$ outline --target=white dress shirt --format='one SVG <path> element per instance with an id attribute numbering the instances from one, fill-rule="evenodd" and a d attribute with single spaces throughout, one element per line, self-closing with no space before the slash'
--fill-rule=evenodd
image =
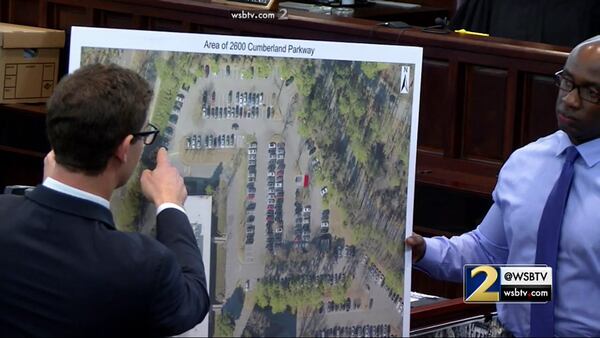
<path id="1" fill-rule="evenodd" d="M 78 189 L 58 181 L 50 177 L 49 177 L 44 180 L 43 185 L 48 188 L 71 196 L 82 199 L 90 201 L 101 205 L 110 210 L 110 202 L 107 200 L 97 195 Z M 186 212 L 182 207 L 176 204 L 172 203 L 164 203 L 159 205 L 156 213 L 157 215 L 164 210 L 170 208 L 174 208 L 184 213 Z"/>

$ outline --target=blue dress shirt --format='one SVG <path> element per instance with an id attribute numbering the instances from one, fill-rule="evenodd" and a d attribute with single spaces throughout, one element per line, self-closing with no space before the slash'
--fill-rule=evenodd
<path id="1" fill-rule="evenodd" d="M 537 232 L 542 212 L 548 196 L 561 171 L 565 156 L 564 150 L 572 144 L 565 132 L 558 131 L 514 152 L 502 168 L 493 195 L 494 203 L 481 224 L 474 231 L 448 239 L 444 237 L 425 238 L 427 247 L 425 256 L 415 265 L 436 278 L 458 282 L 462 282 L 463 264 L 533 264 L 535 260 Z M 574 163 L 575 173 L 565 212 L 559 245 L 557 265 L 557 279 L 553 283 L 555 302 L 555 334 L 559 336 L 600 336 L 600 197 L 600 142 L 600 138 L 576 146 L 581 156 Z M 528 336 L 530 331 L 530 304 L 497 304 L 499 319 L 515 336 Z"/>

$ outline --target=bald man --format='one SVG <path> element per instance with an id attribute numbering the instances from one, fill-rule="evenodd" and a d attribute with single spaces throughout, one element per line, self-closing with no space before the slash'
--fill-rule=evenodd
<path id="1" fill-rule="evenodd" d="M 553 301 L 543 305 L 517 304 L 498 304 L 498 315 L 505 328 L 516 336 L 600 336 L 600 316 L 597 309 L 600 300 L 600 192 L 600 35 L 577 45 L 569 56 L 563 69 L 555 74 L 556 85 L 559 89 L 555 113 L 560 130 L 514 152 L 503 167 L 492 195 L 494 203 L 483 221 L 474 231 L 449 239 L 444 237 L 424 238 L 415 234 L 405 241 L 413 250 L 413 260 L 416 266 L 438 279 L 462 282 L 463 264 L 545 264 L 553 268 Z"/>

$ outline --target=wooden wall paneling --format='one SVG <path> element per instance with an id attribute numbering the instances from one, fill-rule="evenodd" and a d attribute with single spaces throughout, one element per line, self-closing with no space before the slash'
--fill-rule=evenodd
<path id="1" fill-rule="evenodd" d="M 149 26 L 149 19 L 147 16 L 141 15 L 137 15 L 139 16 L 136 16 L 137 25 L 137 29 L 143 30 L 147 30 Z"/>
<path id="2" fill-rule="evenodd" d="M 502 161 L 505 161 L 515 149 L 515 139 L 514 135 L 519 130 L 515 128 L 517 116 L 516 117 L 519 101 L 519 78 L 518 80 L 519 73 L 513 68 L 508 69 L 508 76 L 506 86 L 506 94 L 505 98 L 506 108 L 504 115 L 504 125 L 502 126 L 504 133 L 503 137 L 504 141 L 502 148 Z"/>
<path id="3" fill-rule="evenodd" d="M 216 34 L 233 34 L 237 32 L 239 28 L 233 27 L 231 25 L 225 23 L 229 20 L 216 16 L 210 17 L 202 18 L 201 22 L 198 20 L 193 22 L 193 26 L 202 28 L 204 33 L 210 34 L 212 31 Z"/>
<path id="4" fill-rule="evenodd" d="M 43 159 L 50 148 L 46 138 L 45 119 L 44 110 L 41 105 L 0 105 L 0 192 L 7 185 L 21 184 L 28 185 L 35 185 L 40 183 L 43 170 Z"/>
<path id="5" fill-rule="evenodd" d="M 175 20 L 158 17 L 150 17 L 148 21 L 148 30 L 162 31 L 181 32 L 185 32 L 189 31 L 189 24 L 187 30 L 182 21 Z"/>
<path id="6" fill-rule="evenodd" d="M 76 4 L 69 1 L 60 1 L 50 0 L 47 4 L 46 22 L 48 28 L 64 30 L 66 35 L 65 46 L 62 53 L 61 52 L 59 67 L 59 77 L 68 72 L 68 56 L 70 45 L 70 28 L 73 26 L 94 26 L 94 9 L 84 4 Z"/>
<path id="7" fill-rule="evenodd" d="M 206 13 L 200 13 L 196 14 L 192 13 L 187 13 L 187 15 L 183 15 L 174 11 L 157 12 L 153 11 L 148 11 L 143 14 L 148 18 L 148 24 L 147 29 L 156 30 L 167 30 L 177 32 L 194 32 L 209 33 L 208 30 L 218 32 L 230 32 L 231 28 L 226 23 L 222 15 L 209 15 Z M 208 28 L 206 31 L 202 28 Z"/>
<path id="8" fill-rule="evenodd" d="M 267 38 L 284 38 L 284 36 L 274 36 L 274 34 L 266 33 L 249 32 L 244 30 L 242 30 L 236 33 L 236 34 L 245 36 L 249 36 Z"/>
<path id="9" fill-rule="evenodd" d="M 444 142 L 444 156 L 451 158 L 459 158 L 461 154 L 462 135 L 461 130 L 464 106 L 463 98 L 465 91 L 465 84 L 464 65 L 460 62 L 461 58 L 461 52 L 457 51 L 434 47 L 424 47 L 424 60 L 431 58 L 443 60 L 447 60 L 448 66 L 448 71 L 447 76 L 443 78 L 439 77 L 440 74 L 430 74 L 427 69 L 423 68 L 422 81 L 434 82 L 438 81 L 444 84 L 444 87 L 435 94 L 439 96 L 442 92 L 446 99 L 444 103 L 445 107 L 439 107 L 444 110 L 447 117 L 445 123 L 443 136 Z M 431 89 L 424 86 L 421 91 L 422 95 Z M 429 108 L 427 107 L 421 108 L 421 112 Z M 423 100 L 421 100 L 421 106 L 423 105 Z"/>
<path id="10" fill-rule="evenodd" d="M 182 26 L 183 32 L 190 32 L 191 30 L 191 24 L 192 26 L 191 22 L 187 21 L 183 21 Z"/>
<path id="11" fill-rule="evenodd" d="M 558 93 L 558 90 L 554 84 L 553 76 L 531 73 L 524 75 L 523 84 L 523 100 L 521 116 L 521 129 L 518 147 L 522 146 L 534 141 L 541 137 L 551 134 L 558 128 L 555 116 L 555 104 Z"/>
<path id="12" fill-rule="evenodd" d="M 451 189 L 423 184 L 417 184 L 417 189 L 415 189 L 414 212 L 414 224 L 419 226 L 420 230 L 413 230 L 419 233 L 425 231 L 432 232 L 437 231 L 426 235 L 444 235 L 468 232 L 476 228 L 482 221 L 493 202 L 490 197 L 482 198 L 481 194 L 469 193 L 464 193 Z"/>
<path id="13" fill-rule="evenodd" d="M 192 12 L 184 12 L 167 8 L 161 8 L 155 7 L 156 1 L 152 4 L 145 6 L 137 5 L 135 1 L 116 2 L 112 1 L 94 2 L 90 1 L 95 8 L 105 11 L 131 15 L 132 21 L 132 27 L 127 28 L 145 29 L 161 31 L 184 32 L 198 32 L 198 26 L 192 23 L 193 19 L 205 23 L 213 20 L 201 14 L 197 15 Z M 113 28 L 125 28 L 116 26 L 115 27 L 107 26 Z"/>
<path id="14" fill-rule="evenodd" d="M 361 19 L 355 19 L 339 17 L 326 17 L 326 22 L 323 16 L 306 13 L 306 15 L 301 15 L 290 13 L 287 20 L 261 21 L 243 20 L 233 20 L 229 17 L 221 19 L 222 23 L 238 31 L 243 35 L 262 36 L 279 37 L 291 39 L 301 39 L 331 41 L 371 43 L 383 43 L 380 38 L 381 35 L 386 34 L 393 37 L 390 41 L 393 41 L 401 36 L 402 32 L 398 30 L 387 29 L 375 24 L 378 22 Z M 355 31 L 352 29 L 361 27 L 361 32 Z"/>
<path id="15" fill-rule="evenodd" d="M 65 0 L 47 0 L 48 4 L 47 14 L 48 28 L 62 29 L 67 30 L 72 26 L 88 26 L 122 28 L 139 28 L 139 13 L 140 9 L 124 3 L 112 1 L 103 1 L 89 0 L 85 1 Z M 131 23 L 125 22 L 129 19 Z"/>
<path id="16" fill-rule="evenodd" d="M 418 141 L 419 147 L 443 155 L 445 144 L 448 144 L 448 131 L 451 119 L 451 105 L 448 98 L 452 96 L 448 92 L 453 89 L 448 87 L 448 81 L 450 77 L 450 63 L 446 60 L 441 60 L 424 58 L 423 65 L 421 88 Z"/>
<path id="17" fill-rule="evenodd" d="M 3 163 L 0 167 L 0 191 L 4 191 L 4 187 L 7 185 L 31 185 L 33 186 L 41 183 L 43 170 L 43 157 L 32 156 L 25 153 L 17 153 L 0 145 L 0 163 Z"/>
<path id="18" fill-rule="evenodd" d="M 86 20 L 87 26 L 95 26 L 97 25 L 95 21 L 97 10 L 96 8 L 92 7 L 87 7 L 85 8 Z"/>
<path id="19" fill-rule="evenodd" d="M 328 30 L 320 30 L 316 29 L 312 26 L 302 26 L 295 22 L 289 22 L 288 20 L 276 21 L 267 21 L 233 20 L 229 17 L 222 17 L 203 17 L 200 23 L 196 18 L 193 22 L 196 29 L 202 28 L 204 33 L 227 34 L 250 36 L 295 39 L 301 39 L 331 41 L 338 41 L 368 43 L 373 43 L 377 42 L 369 38 L 346 34 L 341 34 L 334 29 Z M 290 14 L 290 19 L 294 16 Z"/>
<path id="20" fill-rule="evenodd" d="M 450 69 L 449 76 L 447 80 L 447 91 L 449 115 L 449 122 L 446 127 L 446 139 L 448 143 L 445 148 L 445 157 L 457 158 L 460 157 L 462 147 L 461 146 L 463 137 L 460 126 L 462 126 L 464 105 L 463 99 L 466 88 L 465 85 L 464 65 L 460 64 L 455 58 L 450 63 Z"/>
<path id="21" fill-rule="evenodd" d="M 237 34 L 237 33 L 228 28 L 226 28 L 215 26 L 207 26 L 209 25 L 191 23 L 190 26 L 190 32 L 197 33 L 207 34 L 228 35 L 233 35 Z"/>
<path id="22" fill-rule="evenodd" d="M 450 299 L 461 297 L 463 296 L 462 290 L 462 286 L 460 283 L 444 282 L 435 280 L 425 273 L 416 269 L 412 269 L 411 280 L 411 291 L 419 292 L 427 294 L 434 295 Z M 412 326 L 412 319 L 411 324 Z"/>
<path id="23" fill-rule="evenodd" d="M 0 1 L 0 22 L 13 22 L 10 20 L 9 9 L 10 3 L 16 0 L 2 0 L 4 1 Z"/>
<path id="24" fill-rule="evenodd" d="M 37 14 L 38 18 L 38 23 L 37 25 L 41 27 L 48 27 L 47 24 L 47 10 L 48 4 L 46 0 L 39 0 L 39 6 Z"/>
<path id="25" fill-rule="evenodd" d="M 446 55 L 450 58 L 455 59 L 459 62 L 466 64 L 474 64 L 508 70 L 508 69 L 514 69 L 525 72 L 552 73 L 561 68 L 556 69 L 557 64 L 536 60 L 535 56 L 526 54 L 518 55 L 504 55 L 491 51 L 486 52 L 477 48 L 462 48 L 466 46 L 455 46 L 455 48 L 423 47 L 428 51 L 434 51 L 436 55 Z M 433 52 L 428 52 L 429 56 Z"/>
<path id="26" fill-rule="evenodd" d="M 31 113 L 24 110 L 18 110 L 4 105 L 0 107 L 0 146 L 17 149 L 22 149 L 29 154 L 33 154 L 37 156 L 44 156 L 49 150 L 49 145 L 46 136 L 45 114 L 37 113 Z"/>
<path id="27" fill-rule="evenodd" d="M 374 27 L 376 22 L 364 20 L 333 17 L 326 18 L 308 13 L 301 15 L 290 14 L 288 20 L 263 21 L 241 20 L 232 20 L 230 12 L 236 8 L 224 5 L 201 3 L 183 0 L 175 0 L 171 1 L 154 1 L 169 10 L 162 10 L 160 15 L 167 18 L 170 9 L 180 5 L 190 11 L 183 14 L 179 11 L 176 16 L 168 16 L 173 19 L 188 20 L 192 23 L 194 31 L 198 31 L 198 27 L 208 26 L 211 31 L 218 29 L 216 33 L 223 33 L 222 29 L 231 34 L 278 37 L 305 39 L 314 39 L 334 41 L 350 41 L 343 36 L 348 35 L 350 39 L 355 34 L 340 34 L 350 30 L 346 25 L 330 25 L 331 22 L 348 22 L 348 26 L 357 26 L 349 22 L 354 21 L 368 23 Z M 137 3 L 141 0 L 128 0 L 129 3 Z M 360 42 L 368 42 L 368 38 L 362 38 Z"/>
<path id="28" fill-rule="evenodd" d="M 419 2 L 424 6 L 437 7 L 447 9 L 451 14 L 451 16 L 453 16 L 456 10 L 456 8 L 457 0 L 423 0 Z"/>
<path id="29" fill-rule="evenodd" d="M 39 22 L 39 17 L 38 17 L 40 0 L 8 0 L 6 1 L 2 1 L 4 8 L 4 3 L 8 4 L 7 5 L 8 15 L 8 21 L 14 23 L 24 25 L 34 26 L 38 26 Z"/>
<path id="30" fill-rule="evenodd" d="M 330 41 L 359 42 L 365 43 L 370 42 L 364 38 L 357 38 L 356 36 L 340 34 L 333 31 L 327 31 L 313 30 L 312 26 L 299 27 L 293 24 L 289 24 L 285 21 L 277 21 L 273 24 L 269 24 L 261 22 L 255 22 L 249 21 L 246 23 L 236 25 L 241 34 L 255 36 L 268 36 L 278 38 L 315 40 Z M 272 27 L 269 29 L 264 29 L 268 27 Z"/>
<path id="31" fill-rule="evenodd" d="M 492 191 L 496 183 L 498 174 L 500 167 L 500 163 L 466 160 L 439 156 L 419 149 L 417 156 L 417 173 L 416 178 L 417 182 L 425 184 L 453 189 L 460 191 L 474 193 L 484 197 L 488 198 Z"/>
<path id="32" fill-rule="evenodd" d="M 82 6 L 70 5 L 58 3 L 51 3 L 48 5 L 47 18 L 48 16 L 47 23 L 49 28 L 60 29 L 67 31 L 69 30 L 71 26 L 93 26 L 93 13 L 88 13 L 88 7 Z"/>
<path id="33" fill-rule="evenodd" d="M 533 63 L 538 63 L 545 60 L 554 60 L 563 58 L 562 52 L 558 51 L 554 53 L 541 52 L 539 47 L 532 48 L 530 43 L 507 40 L 502 43 L 488 43 L 488 39 L 460 36 L 453 34 L 446 36 L 437 36 L 433 34 L 426 34 L 416 30 L 397 30 L 376 26 L 376 22 L 349 18 L 329 17 L 305 13 L 301 15 L 289 14 L 289 19 L 266 24 L 260 23 L 262 32 L 272 32 L 279 35 L 281 30 L 295 33 L 290 38 L 315 38 L 320 39 L 321 33 L 332 33 L 337 41 L 348 41 L 352 36 L 354 42 L 358 36 L 364 41 L 378 41 L 382 43 L 396 43 L 412 45 L 418 44 L 427 48 L 434 47 L 444 50 L 477 50 L 476 55 L 492 54 L 504 56 L 509 55 L 525 55 L 524 59 L 541 57 Z M 239 31 L 241 23 L 232 21 L 229 16 L 230 7 L 211 3 L 188 0 L 121 0 L 117 1 L 101 0 L 46 0 L 51 3 L 58 3 L 66 5 L 82 5 L 121 12 L 123 11 L 142 16 L 159 17 L 174 20 L 189 21 L 198 25 L 202 25 L 206 19 L 216 18 L 220 21 L 218 25 L 211 25 L 233 29 L 237 26 Z M 260 27 L 250 22 L 242 26 Z M 248 32 L 255 32 L 254 28 L 248 28 Z"/>
<path id="34" fill-rule="evenodd" d="M 515 114 L 513 122 L 512 131 L 509 136 L 511 138 L 513 151 L 519 148 L 521 144 L 521 140 L 523 131 L 524 109 L 524 104 L 525 100 L 524 95 L 524 85 L 526 76 L 528 72 L 520 70 L 515 70 L 517 74 L 516 75 L 517 82 L 516 86 L 515 109 Z M 509 153 L 506 159 L 511 155 Z"/>
<path id="35" fill-rule="evenodd" d="M 95 15 L 94 22 L 96 26 L 111 28 L 132 29 L 137 29 L 139 24 L 136 20 L 136 16 L 130 13 L 116 12 L 107 10 L 97 9 Z"/>
<path id="36" fill-rule="evenodd" d="M 47 23 L 48 1 L 46 0 L 37 0 L 37 12 L 35 12 L 37 19 L 36 25 L 42 27 L 51 28 L 47 26 Z"/>
<path id="37" fill-rule="evenodd" d="M 503 160 L 504 131 L 506 106 L 507 85 L 508 71 L 502 69 L 472 64 L 467 66 L 466 72 L 467 82 L 467 89 L 464 97 L 465 101 L 463 132 L 464 137 L 462 157 L 466 159 L 499 161 Z"/>
<path id="38" fill-rule="evenodd" d="M 190 23 L 189 33 L 203 33 L 204 31 L 203 26 L 195 23 Z"/>
<path id="39" fill-rule="evenodd" d="M 134 14 L 132 18 L 132 27 L 135 29 L 143 29 L 145 22 L 145 20 L 146 18 L 139 15 Z"/>

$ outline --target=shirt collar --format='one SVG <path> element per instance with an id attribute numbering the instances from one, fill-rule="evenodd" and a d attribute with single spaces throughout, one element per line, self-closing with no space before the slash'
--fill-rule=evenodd
<path id="1" fill-rule="evenodd" d="M 600 138 L 597 138 L 590 141 L 584 143 L 577 146 L 576 147 L 580 155 L 585 162 L 588 167 L 592 167 L 600 162 Z M 562 131 L 558 131 L 559 144 L 558 145 L 556 155 L 557 156 L 561 155 L 568 147 L 573 145 L 569 138 L 567 134 Z"/>
<path id="2" fill-rule="evenodd" d="M 101 205 L 110 210 L 110 202 L 107 200 L 99 196 L 73 187 L 58 181 L 50 177 L 49 177 L 44 180 L 43 185 L 48 188 L 71 196 L 93 202 Z"/>

